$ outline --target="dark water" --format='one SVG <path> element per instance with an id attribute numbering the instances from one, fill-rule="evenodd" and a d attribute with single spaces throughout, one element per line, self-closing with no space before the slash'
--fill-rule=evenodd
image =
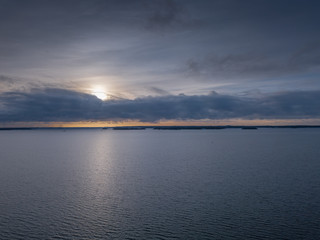
<path id="1" fill-rule="evenodd" d="M 260 129 L 256 131 L 248 131 L 237 129 L 222 130 L 138 131 L 84 130 L 55 131 L 51 130 L 17 131 L 0 132 L 0 239 L 320 239 L 320 129 Z"/>

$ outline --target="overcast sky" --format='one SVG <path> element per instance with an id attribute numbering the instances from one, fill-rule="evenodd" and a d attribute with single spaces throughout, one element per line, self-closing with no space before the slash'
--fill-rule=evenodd
<path id="1" fill-rule="evenodd" d="M 220 120 L 241 119 L 248 120 L 297 119 L 313 119 L 318 125 L 320 116 L 320 2 L 316 0 L 202 0 L 196 1 L 180 0 L 0 0 L 0 123 L 5 124 L 19 122 L 70 122 L 93 121 L 137 121 L 157 123 L 161 121 Z M 108 97 L 104 102 L 92 94 L 97 91 L 105 93 Z"/>

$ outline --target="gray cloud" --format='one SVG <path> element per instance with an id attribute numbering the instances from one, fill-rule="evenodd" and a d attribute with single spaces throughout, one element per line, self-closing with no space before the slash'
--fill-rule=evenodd
<path id="1" fill-rule="evenodd" d="M 272 77 L 276 76 L 278 77 L 300 73 L 305 73 L 309 71 L 319 71 L 320 67 L 320 42 L 312 42 L 295 51 L 287 56 L 270 55 L 266 55 L 254 53 L 221 55 L 223 56 L 211 54 L 199 60 L 189 59 L 186 63 L 186 69 L 190 76 L 202 76 L 207 78 L 205 79 L 219 78 L 232 80 L 235 79 L 241 80 L 242 79 L 254 78 L 258 79 L 262 77 Z"/>
<path id="2" fill-rule="evenodd" d="M 13 89 L 21 87 L 22 83 L 21 79 L 15 77 L 4 75 L 0 75 L 0 92 L 4 92 L 10 89 Z"/>
<path id="3" fill-rule="evenodd" d="M 186 120 L 209 119 L 231 119 L 235 118 L 252 119 L 288 119 L 311 118 L 320 117 L 320 91 L 304 91 L 284 92 L 268 95 L 264 95 L 253 97 L 234 96 L 219 94 L 215 92 L 208 95 L 195 96 L 177 95 L 172 95 L 164 97 L 149 97 L 139 98 L 132 100 L 123 99 L 119 100 L 102 101 L 92 95 L 61 89 L 45 89 L 41 90 L 37 89 L 29 92 L 8 92 L 0 94 L 0 101 L 2 105 L 0 112 L 0 121 L 5 122 L 14 122 L 43 121 L 48 122 L 61 121 L 65 122 L 76 121 L 85 121 L 108 120 L 116 121 L 125 120 L 138 120 L 148 122 L 155 122 L 161 120 Z"/>
<path id="4" fill-rule="evenodd" d="M 173 0 L 164 0 L 160 1 L 153 1 L 150 6 L 151 6 L 152 10 L 152 14 L 148 17 L 146 27 L 146 29 L 151 30 L 165 30 L 166 28 L 170 28 L 180 24 L 183 25 L 187 23 L 186 21 L 183 6 L 177 2 Z"/>
<path id="5" fill-rule="evenodd" d="M 15 82 L 16 80 L 10 77 L 4 75 L 0 75 L 0 83 L 7 83 L 11 84 Z"/>
<path id="6" fill-rule="evenodd" d="M 149 87 L 148 89 L 152 92 L 159 95 L 165 95 L 163 96 L 167 95 L 169 95 L 171 94 L 167 91 L 157 87 Z"/>

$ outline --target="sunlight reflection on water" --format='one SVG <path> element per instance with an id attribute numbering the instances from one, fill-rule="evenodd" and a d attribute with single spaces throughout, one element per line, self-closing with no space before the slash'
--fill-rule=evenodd
<path id="1" fill-rule="evenodd" d="M 102 239 L 106 238 L 121 239 L 222 239 L 315 239 L 320 233 L 319 219 L 320 213 L 319 204 L 320 200 L 319 155 L 320 130 L 316 129 L 261 129 L 253 132 L 231 129 L 218 131 L 212 130 L 187 131 L 132 131 L 92 130 L 50 131 L 46 130 L 1 132 L 0 139 L 0 194 L 0 239 L 54 239 Z"/>

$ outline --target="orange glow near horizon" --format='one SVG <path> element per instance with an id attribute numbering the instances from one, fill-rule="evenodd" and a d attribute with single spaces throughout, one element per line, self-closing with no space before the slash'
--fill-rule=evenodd
<path id="1" fill-rule="evenodd" d="M 224 120 L 212 120 L 178 121 L 167 121 L 151 122 L 129 121 L 98 121 L 92 122 L 88 121 L 78 122 L 27 122 L 1 123 L 0 127 L 105 127 L 128 126 L 211 126 L 223 126 L 227 125 L 236 126 L 243 125 L 247 126 L 258 125 L 280 125 L 320 125 L 320 119 L 283 119 L 279 120 L 275 119 L 269 120 L 256 120 L 234 119 L 228 119 Z"/>

